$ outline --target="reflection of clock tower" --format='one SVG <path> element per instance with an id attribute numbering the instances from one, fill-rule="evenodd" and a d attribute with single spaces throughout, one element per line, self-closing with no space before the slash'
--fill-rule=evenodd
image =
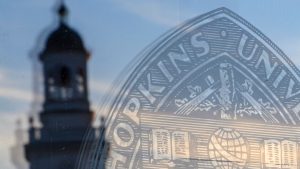
<path id="1" fill-rule="evenodd" d="M 36 135 L 37 131 L 32 125 L 29 131 L 29 142 L 26 146 L 26 157 L 30 163 L 30 169 L 74 169 L 75 165 L 85 133 L 91 127 L 92 117 L 92 113 L 89 108 L 87 81 L 87 62 L 89 54 L 85 48 L 79 34 L 68 26 L 66 22 L 67 9 L 62 3 L 58 11 L 60 19 L 59 27 L 48 36 L 44 49 L 39 56 L 43 66 L 44 82 L 44 89 L 45 101 L 43 105 L 43 110 L 40 114 L 40 118 L 42 125 L 39 136 Z M 92 136 L 90 142 L 94 141 L 94 136 Z"/>

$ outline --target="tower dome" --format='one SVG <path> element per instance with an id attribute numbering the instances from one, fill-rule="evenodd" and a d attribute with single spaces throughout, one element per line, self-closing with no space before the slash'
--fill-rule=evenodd
<path id="1" fill-rule="evenodd" d="M 82 53 L 87 57 L 90 55 L 84 46 L 83 42 L 79 34 L 73 29 L 69 27 L 65 20 L 66 16 L 68 12 L 67 9 L 63 3 L 62 3 L 58 10 L 57 11 L 58 16 L 59 14 L 60 21 L 59 26 L 47 37 L 44 49 L 41 53 L 40 58 L 41 59 L 42 59 L 48 54 L 64 52 L 77 52 Z"/>

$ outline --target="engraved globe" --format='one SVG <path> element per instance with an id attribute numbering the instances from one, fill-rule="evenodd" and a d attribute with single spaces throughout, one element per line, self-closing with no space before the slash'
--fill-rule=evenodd
<path id="1" fill-rule="evenodd" d="M 219 128 L 215 133 L 211 135 L 211 137 L 209 141 L 208 150 L 209 157 L 212 164 L 216 169 L 238 169 L 243 168 L 246 164 L 248 156 L 247 144 L 245 139 L 240 133 L 233 129 L 229 128 Z"/>

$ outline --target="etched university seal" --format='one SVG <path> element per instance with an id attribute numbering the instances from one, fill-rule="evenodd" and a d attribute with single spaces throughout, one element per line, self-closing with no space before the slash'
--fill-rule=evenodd
<path id="1" fill-rule="evenodd" d="M 224 169 L 247 168 L 299 168 L 300 119 L 300 94 L 299 71 L 283 52 L 259 31 L 246 21 L 231 11 L 225 8 L 221 8 L 190 20 L 163 37 L 152 45 L 143 53 L 139 62 L 130 74 L 110 108 L 107 124 L 106 138 L 110 143 L 110 151 L 106 163 L 106 168 L 209 168 Z M 92 168 L 96 168 L 102 162 L 100 146 L 96 147 L 91 153 Z"/>

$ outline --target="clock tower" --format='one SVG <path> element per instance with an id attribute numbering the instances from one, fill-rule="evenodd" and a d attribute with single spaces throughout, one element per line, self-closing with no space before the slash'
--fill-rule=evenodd
<path id="1" fill-rule="evenodd" d="M 89 107 L 87 81 L 87 62 L 89 58 L 89 53 L 84 46 L 83 42 L 79 34 L 68 25 L 66 19 L 68 11 L 65 5 L 62 2 L 57 12 L 59 17 L 59 25 L 47 38 L 44 48 L 39 57 L 43 67 L 44 83 L 44 96 L 45 100 L 43 104 L 43 109 L 39 116 L 42 126 L 40 129 L 36 129 L 32 124 L 29 130 L 29 142 L 25 147 L 26 157 L 30 164 L 30 169 L 74 169 L 76 164 L 81 145 L 88 129 L 93 133 L 92 123 L 93 114 Z M 93 142 L 96 138 L 92 134 L 87 141 L 85 140 L 86 145 Z"/>

